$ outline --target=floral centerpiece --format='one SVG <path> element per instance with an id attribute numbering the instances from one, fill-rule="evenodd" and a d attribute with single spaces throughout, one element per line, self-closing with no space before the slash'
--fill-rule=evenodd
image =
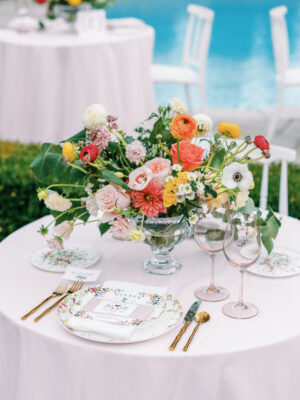
<path id="1" fill-rule="evenodd" d="M 165 107 L 159 107 L 157 112 L 152 113 L 148 120 L 137 129 L 134 135 L 128 135 L 119 128 L 116 117 L 110 116 L 101 104 L 90 105 L 85 111 L 83 117 L 84 129 L 60 145 L 45 143 L 42 147 L 42 152 L 34 161 L 31 167 L 42 186 L 51 183 L 38 189 L 38 196 L 46 205 L 54 217 L 54 235 L 48 239 L 49 246 L 60 249 L 75 225 L 98 221 L 101 235 L 108 231 L 117 239 L 141 241 L 145 240 L 154 249 L 161 248 L 158 258 L 168 253 L 173 246 L 188 235 L 190 227 L 198 221 L 198 210 L 204 202 L 212 211 L 227 201 L 233 209 L 238 209 L 249 213 L 257 210 L 248 194 L 254 184 L 252 175 L 247 166 L 247 163 L 270 157 L 270 145 L 263 136 L 256 136 L 253 141 L 248 135 L 244 140 L 236 141 L 241 135 L 241 128 L 236 124 L 223 122 L 219 124 L 217 133 L 210 137 L 204 136 L 212 127 L 212 120 L 204 114 L 192 116 L 187 114 L 181 101 L 175 98 Z M 272 249 L 273 241 L 277 234 L 280 223 L 270 208 L 268 214 L 264 220 L 257 209 L 261 229 L 262 241 L 269 253 Z M 44 235 L 48 234 L 49 226 L 42 226 L 40 232 Z M 156 262 L 166 263 L 167 259 Z M 258 150 L 259 154 L 251 158 Z"/>

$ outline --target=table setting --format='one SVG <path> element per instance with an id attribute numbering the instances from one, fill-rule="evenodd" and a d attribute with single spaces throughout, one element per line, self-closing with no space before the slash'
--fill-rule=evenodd
<path id="1" fill-rule="evenodd" d="M 138 130 L 138 136 L 132 139 L 119 128 L 116 118 L 108 115 L 103 106 L 93 105 L 86 110 L 83 117 L 84 129 L 60 145 L 47 144 L 31 166 L 39 181 L 37 195 L 52 214 L 21 228 L 0 244 L 1 265 L 0 296 L 0 340 L 7 345 L 0 352 L 1 386 L 9 398 L 20 400 L 51 399 L 59 391 L 58 398 L 69 397 L 79 400 L 107 396 L 113 399 L 123 396 L 148 400 L 155 398 L 181 400 L 185 395 L 197 400 L 200 392 L 208 400 L 234 400 L 259 398 L 281 400 L 287 393 L 291 400 L 300 387 L 298 381 L 300 328 L 298 318 L 300 266 L 297 248 L 300 237 L 299 220 L 256 209 L 250 197 L 253 180 L 245 162 L 267 156 L 273 150 L 261 138 L 245 139 L 238 146 L 226 145 L 227 138 L 234 138 L 240 131 L 235 124 L 221 125 L 216 135 L 208 136 L 207 116 L 189 116 L 183 109 L 183 105 L 177 100 L 153 113 L 153 128 L 147 126 Z M 98 256 L 88 265 L 64 265 L 58 269 L 60 253 L 73 244 L 95 250 Z M 57 256 L 52 264 L 42 269 L 34 254 L 45 248 Z M 192 146 L 188 160 L 181 145 Z M 10 384 L 14 379 L 19 382 L 17 390 Z M 204 142 L 193 144 L 196 135 Z M 10 295 L 13 286 L 16 295 Z M 159 157 L 159 164 L 153 163 Z"/>

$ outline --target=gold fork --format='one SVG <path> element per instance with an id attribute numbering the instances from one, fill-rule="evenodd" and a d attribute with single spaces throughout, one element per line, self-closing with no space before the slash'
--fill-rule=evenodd
<path id="1" fill-rule="evenodd" d="M 43 305 L 51 299 L 55 297 L 63 295 L 67 289 L 67 282 L 65 281 L 61 281 L 54 291 L 53 291 L 51 295 L 45 299 L 38 305 L 31 310 L 26 314 L 21 317 L 22 320 L 24 320 L 32 314 L 37 310 Z"/>
<path id="2" fill-rule="evenodd" d="M 83 285 L 83 282 L 81 281 L 77 281 L 73 283 L 67 292 L 63 297 L 59 299 L 53 304 L 44 311 L 44 312 L 34 319 L 34 322 L 38 322 L 38 321 L 61 303 L 64 298 L 73 293 L 81 289 Z"/>

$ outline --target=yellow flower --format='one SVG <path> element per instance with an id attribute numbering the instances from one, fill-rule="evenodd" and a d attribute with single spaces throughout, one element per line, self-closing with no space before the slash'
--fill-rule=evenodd
<path id="1" fill-rule="evenodd" d="M 207 201 L 206 203 L 211 212 L 216 208 L 223 206 L 221 205 L 228 201 L 228 194 L 225 192 L 221 192 L 223 193 L 219 193 L 217 197 Z"/>
<path id="2" fill-rule="evenodd" d="M 165 190 L 163 194 L 164 206 L 167 207 L 171 207 L 173 205 L 177 205 L 176 195 L 171 191 L 167 190 Z"/>
<path id="3" fill-rule="evenodd" d="M 165 184 L 165 189 L 166 191 L 170 191 L 174 190 L 175 186 L 173 181 L 170 181 Z"/>
<path id="4" fill-rule="evenodd" d="M 240 137 L 242 132 L 241 131 L 240 126 L 234 123 L 222 122 L 220 122 L 218 126 L 218 131 L 220 134 L 224 134 L 227 135 L 232 138 L 238 138 Z"/>
<path id="5" fill-rule="evenodd" d="M 39 190 L 37 197 L 38 195 L 38 198 L 41 202 L 41 200 L 45 200 L 48 196 L 47 192 L 44 190 L 40 191 Z"/>
<path id="6" fill-rule="evenodd" d="M 145 240 L 145 236 L 143 232 L 141 231 L 143 230 L 139 230 L 135 228 L 133 228 L 132 230 L 131 228 L 130 235 L 131 239 L 136 242 L 143 242 Z"/>
<path id="7" fill-rule="evenodd" d="M 124 176 L 125 175 L 121 172 L 115 172 L 115 176 L 117 176 L 119 178 L 123 178 Z"/>
<path id="8" fill-rule="evenodd" d="M 82 0 L 67 0 L 69 5 L 74 6 L 79 6 L 82 2 Z"/>
<path id="9" fill-rule="evenodd" d="M 74 145 L 70 142 L 65 142 L 63 146 L 63 151 L 62 149 L 63 156 L 67 158 L 69 162 L 72 162 L 75 158 Z"/>
<path id="10" fill-rule="evenodd" d="M 179 172 L 177 176 L 176 185 L 184 184 L 188 183 L 188 181 L 187 172 Z"/>

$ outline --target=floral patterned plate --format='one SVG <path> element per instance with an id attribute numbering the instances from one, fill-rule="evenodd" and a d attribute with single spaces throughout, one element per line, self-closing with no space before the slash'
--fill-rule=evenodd
<path id="1" fill-rule="evenodd" d="M 94 292 L 96 297 L 101 288 L 98 287 L 81 290 L 65 298 L 64 302 L 58 307 L 57 312 L 58 319 L 63 328 L 75 335 L 88 340 L 103 343 L 134 343 L 144 341 L 155 338 L 167 332 L 175 327 L 180 322 L 182 315 L 182 307 L 177 299 L 175 299 L 170 295 L 166 295 L 164 305 L 164 309 L 160 316 L 149 324 L 137 326 L 129 339 L 125 340 L 121 340 L 102 335 L 101 333 L 82 331 L 68 327 L 68 320 L 85 305 L 84 304 L 91 300 L 90 293 Z"/>
<path id="2" fill-rule="evenodd" d="M 268 277 L 287 277 L 296 275 L 300 273 L 300 252 L 290 249 L 278 247 L 275 247 L 269 256 L 265 251 L 264 251 L 256 264 L 246 270 L 249 272 L 258 275 Z"/>
<path id="3" fill-rule="evenodd" d="M 68 266 L 76 267 L 85 268 L 89 267 L 96 263 L 101 257 L 101 255 L 99 251 L 90 245 L 86 244 L 66 244 L 64 250 L 53 250 L 46 247 L 41 248 L 31 254 L 30 258 L 30 262 L 36 267 L 43 270 L 53 272 L 64 272 Z"/>

